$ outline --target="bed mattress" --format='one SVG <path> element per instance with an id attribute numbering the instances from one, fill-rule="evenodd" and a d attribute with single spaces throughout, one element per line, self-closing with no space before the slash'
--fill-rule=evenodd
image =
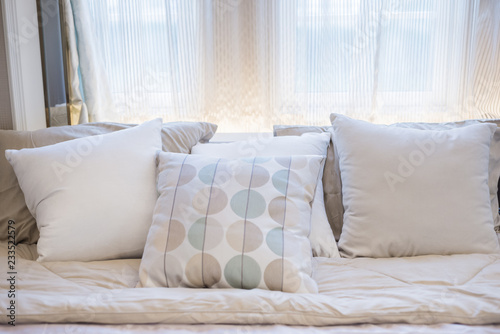
<path id="1" fill-rule="evenodd" d="M 157 324 L 182 325 L 201 324 L 323 326 L 363 324 L 379 325 L 394 324 L 436 325 L 441 324 L 489 325 L 500 324 L 500 255 L 479 254 L 378 259 L 365 258 L 349 259 L 314 258 L 314 278 L 318 283 L 320 292 L 316 294 L 296 294 L 259 290 L 163 288 L 135 288 L 138 278 L 139 259 L 87 262 L 36 262 L 36 248 L 24 246 L 17 249 L 16 276 L 16 325 L 39 323 L 71 324 L 76 323 L 109 324 Z M 0 309 L 6 310 L 10 299 L 2 297 L 0 301 Z M 0 286 L 5 296 L 9 287 L 7 280 L 2 280 Z M 4 243 L 2 248 L 2 266 L 7 263 Z M 1 323 L 6 324 L 9 318 L 2 316 Z"/>

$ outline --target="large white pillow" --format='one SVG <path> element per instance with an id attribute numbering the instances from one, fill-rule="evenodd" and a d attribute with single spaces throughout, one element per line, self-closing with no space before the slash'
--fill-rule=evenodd
<path id="1" fill-rule="evenodd" d="M 410 129 L 378 125 L 356 120 L 341 115 L 331 114 L 336 148 L 338 150 L 344 209 L 344 224 L 339 243 L 341 254 L 350 257 L 362 256 L 373 257 L 412 256 L 430 254 L 442 255 L 464 253 L 493 253 L 499 251 L 499 244 L 494 232 L 488 184 L 489 147 L 496 125 L 490 124 L 479 124 L 456 129 L 439 131 Z"/>
<path id="2" fill-rule="evenodd" d="M 260 156 L 278 156 L 301 155 L 321 155 L 326 156 L 331 137 L 329 133 L 307 133 L 300 136 L 290 136 L 263 138 L 257 138 L 254 140 L 240 141 L 228 143 L 219 143 L 197 144 L 192 149 L 192 154 L 200 154 L 213 157 L 232 158 L 236 158 Z M 324 201 L 322 177 L 323 173 L 323 169 L 319 173 L 315 196 L 312 208 L 309 237 L 313 251 L 313 256 L 332 257 L 340 257 L 334 236 L 327 217 Z"/>
<path id="3" fill-rule="evenodd" d="M 161 149 L 161 119 L 156 119 L 136 127 L 108 134 L 77 139 L 39 148 L 6 151 L 6 158 L 13 167 L 31 213 L 36 219 L 40 234 L 38 245 L 39 261 L 86 261 L 138 257 L 142 255 L 157 196 L 155 178 L 156 169 L 155 158 L 157 151 Z"/>
<path id="4" fill-rule="evenodd" d="M 158 158 L 158 188 L 159 196 L 139 271 L 140 287 L 238 288 L 249 289 L 257 288 L 290 292 L 310 293 L 317 292 L 317 283 L 311 278 L 312 268 L 312 253 L 308 237 L 311 203 L 314 197 L 318 174 L 323 167 L 324 156 L 261 157 L 232 159 L 161 152 Z"/>

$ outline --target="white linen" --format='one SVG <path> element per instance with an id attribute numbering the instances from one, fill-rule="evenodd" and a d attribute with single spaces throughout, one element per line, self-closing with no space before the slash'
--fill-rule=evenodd
<path id="1" fill-rule="evenodd" d="M 265 325 L 182 325 L 148 324 L 99 325 L 93 324 L 32 324 L 30 325 L 18 325 L 4 328 L 6 333 L 27 334 L 70 334 L 74 333 L 95 334 L 116 334 L 125 332 L 129 334 L 138 333 L 159 333 L 180 334 L 198 333 L 213 334 L 296 334 L 300 333 L 311 334 L 326 334 L 330 333 L 341 334 L 413 334 L 417 333 L 424 334 L 500 334 L 500 325 L 476 326 L 470 326 L 455 324 L 418 325 L 400 324 L 384 324 L 378 325 L 366 324 L 343 326 L 325 326 L 321 327 L 303 326 Z"/>
<path id="2" fill-rule="evenodd" d="M 42 322 L 55 323 L 68 323 L 85 322 L 105 324 L 148 323 L 181 324 L 261 324 L 321 326 L 365 323 L 376 324 L 396 323 L 425 324 L 454 323 L 475 325 L 500 324 L 500 255 L 471 254 L 462 255 L 372 259 L 368 258 L 345 259 L 313 258 L 316 268 L 313 278 L 318 282 L 320 294 L 291 294 L 265 290 L 158 288 L 132 288 L 138 280 L 139 259 L 90 262 L 38 262 L 18 258 L 17 269 L 20 278 L 17 282 L 17 324 Z M 1 243 L 0 263 L 6 263 L 5 244 Z M 9 299 L 0 297 L 0 309 L 6 309 Z M 6 290 L 6 280 L 1 280 L 0 289 Z M 7 322 L 6 317 L 0 317 L 1 324 Z"/>
<path id="3" fill-rule="evenodd" d="M 6 157 L 13 167 L 26 200 L 27 206 L 37 223 L 40 234 L 38 245 L 39 261 L 86 261 L 134 257 L 140 257 L 143 252 L 157 197 L 156 188 L 156 152 L 161 150 L 161 119 L 157 119 L 132 128 L 107 134 L 81 138 L 38 148 L 15 150 L 6 150 Z"/>

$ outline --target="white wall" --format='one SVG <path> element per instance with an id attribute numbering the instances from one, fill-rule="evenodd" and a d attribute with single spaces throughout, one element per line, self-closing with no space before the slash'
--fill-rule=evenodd
<path id="1" fill-rule="evenodd" d="M 36 0 L 2 0 L 3 21 L 7 54 L 7 61 L 9 72 L 10 93 L 12 108 L 13 127 L 17 130 L 33 130 L 46 127 L 44 96 L 38 27 Z"/>
<path id="2" fill-rule="evenodd" d="M 12 116 L 10 96 L 9 81 L 7 61 L 4 34 L 3 23 L 1 5 L 0 8 L 0 129 L 5 130 L 9 130 L 13 128 L 12 120 Z"/>

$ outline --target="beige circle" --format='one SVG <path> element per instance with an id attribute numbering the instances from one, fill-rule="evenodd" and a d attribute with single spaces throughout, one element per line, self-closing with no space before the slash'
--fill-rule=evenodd
<path id="1" fill-rule="evenodd" d="M 223 161 L 221 161 L 217 167 L 217 171 L 214 177 L 213 182 L 213 186 L 216 187 L 223 187 L 228 184 L 231 180 L 233 174 L 231 166 L 229 166 L 227 162 Z"/>
<path id="2" fill-rule="evenodd" d="M 263 241 L 263 235 L 259 227 L 253 223 L 248 221 L 246 222 L 242 220 L 237 222 L 230 225 L 226 233 L 226 238 L 230 246 L 235 250 L 239 252 L 243 251 L 245 253 L 251 252 L 259 248 Z M 243 242 L 244 244 L 244 250 L 243 247 Z"/>
<path id="3" fill-rule="evenodd" d="M 228 202 L 228 198 L 226 194 L 222 189 L 215 187 L 205 187 L 195 194 L 192 201 L 192 205 L 195 210 L 199 213 L 203 215 L 210 215 L 215 214 L 223 210 L 227 206 Z"/>
<path id="4" fill-rule="evenodd" d="M 284 196 L 280 196 L 273 199 L 269 202 L 268 209 L 269 214 L 272 219 L 281 226 L 284 224 L 284 219 L 291 220 L 298 220 L 300 216 L 300 213 L 295 204 L 291 200 L 287 199 L 286 200 Z"/>
<path id="5" fill-rule="evenodd" d="M 182 244 L 184 240 L 186 235 L 186 231 L 183 225 L 183 224 L 178 221 L 174 220 L 172 220 L 169 227 L 168 228 L 167 235 L 166 248 L 166 252 L 170 252 L 178 247 Z"/>
<path id="6" fill-rule="evenodd" d="M 269 181 L 270 175 L 266 168 L 258 165 L 250 165 L 246 164 L 241 166 L 237 173 L 235 174 L 235 178 L 237 182 L 241 185 L 245 187 L 257 188 L 263 186 Z M 250 183 L 250 178 L 251 180 L 251 186 Z"/>
<path id="7" fill-rule="evenodd" d="M 179 286 L 183 278 L 182 274 L 183 270 L 182 266 L 180 262 L 176 256 L 166 254 L 164 258 L 165 260 L 165 275 L 168 280 L 167 287 L 175 287 Z"/>
<path id="8" fill-rule="evenodd" d="M 169 252 L 175 249 L 181 245 L 185 238 L 186 232 L 183 224 L 176 220 L 172 220 L 169 227 L 168 222 L 163 228 L 157 228 L 151 227 L 152 231 L 154 231 L 153 236 L 153 245 L 157 251 L 162 252 Z"/>
<path id="9" fill-rule="evenodd" d="M 278 259 L 271 262 L 266 268 L 264 272 L 264 281 L 267 287 L 271 290 L 281 291 L 286 292 L 296 292 L 300 286 L 301 280 L 298 270 L 293 264 L 286 260 Z"/>
<path id="10" fill-rule="evenodd" d="M 181 186 L 186 184 L 193 180 L 196 175 L 197 175 L 197 168 L 189 164 L 184 164 L 178 180 L 178 186 Z"/>
<path id="11" fill-rule="evenodd" d="M 208 254 L 204 253 L 199 253 L 194 256 L 190 259 L 186 265 L 185 272 L 187 278 L 190 283 L 195 287 L 203 288 L 204 287 L 209 288 L 216 284 L 220 281 L 222 273 L 220 264 L 214 257 Z"/>

